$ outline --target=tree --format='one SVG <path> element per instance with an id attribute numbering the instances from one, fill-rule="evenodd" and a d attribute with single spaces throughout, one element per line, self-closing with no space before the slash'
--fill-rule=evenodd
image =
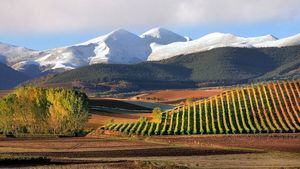
<path id="1" fill-rule="evenodd" d="M 155 107 L 152 111 L 152 115 L 155 122 L 160 122 L 161 120 L 161 116 L 162 112 L 160 108 L 159 107 Z"/>
<path id="2" fill-rule="evenodd" d="M 22 87 L 17 89 L 11 94 L 0 100 L 0 132 L 5 133 L 22 133 L 39 134 L 46 133 L 66 135 L 76 135 L 76 133 L 82 130 L 89 117 L 89 112 L 87 97 L 84 93 L 75 90 L 55 89 L 46 89 L 35 87 Z"/>
<path id="3" fill-rule="evenodd" d="M 50 103 L 49 112 L 50 115 L 49 122 L 52 126 L 53 132 L 59 134 L 64 133 L 74 135 L 78 131 L 82 129 L 87 121 L 89 117 L 88 110 L 89 112 L 87 97 L 84 93 L 78 91 L 74 91 L 61 89 L 50 89 L 47 93 L 47 97 Z"/>
<path id="4" fill-rule="evenodd" d="M 12 132 L 13 130 L 14 123 L 13 120 L 14 116 L 12 108 L 10 105 L 11 105 L 12 101 L 11 97 L 5 97 L 7 98 L 0 99 L 0 133 L 4 134 L 8 134 Z"/>

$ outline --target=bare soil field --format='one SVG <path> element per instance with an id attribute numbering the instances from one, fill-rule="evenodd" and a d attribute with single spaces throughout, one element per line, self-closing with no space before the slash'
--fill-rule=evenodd
<path id="1" fill-rule="evenodd" d="M 289 152 L 300 153 L 300 133 L 286 133 L 284 134 L 255 134 L 257 135 L 251 134 L 247 135 L 245 134 L 241 135 L 237 134 L 233 135 L 234 134 L 228 135 L 206 135 L 200 136 L 202 135 L 184 136 L 162 136 L 164 137 L 156 136 L 147 138 L 148 141 L 165 142 L 171 144 L 177 144 L 195 146 L 216 147 L 240 148 L 245 148 L 261 150 L 266 151 L 282 151 Z"/>
<path id="2" fill-rule="evenodd" d="M 172 102 L 189 98 L 198 98 L 196 99 L 204 98 L 219 94 L 226 89 L 218 88 L 210 88 L 208 89 L 192 89 L 172 90 L 161 90 L 153 92 L 146 93 L 132 97 L 131 99 L 134 100 L 153 101 L 164 102 L 168 103 L 169 102 L 173 103 Z"/>
<path id="3" fill-rule="evenodd" d="M 22 138 L 0 138 L 0 155 L 27 156 L 41 156 L 50 158 L 51 162 L 47 164 L 31 166 L 30 165 L 6 166 L 7 167 L 44 168 L 128 168 L 171 168 L 262 168 L 300 168 L 300 146 L 300 134 L 273 134 L 271 135 L 265 134 L 261 136 L 255 135 L 247 135 L 195 136 L 171 136 L 139 137 L 116 137 L 103 135 L 96 138 L 89 138 L 85 137 L 79 138 Z"/>

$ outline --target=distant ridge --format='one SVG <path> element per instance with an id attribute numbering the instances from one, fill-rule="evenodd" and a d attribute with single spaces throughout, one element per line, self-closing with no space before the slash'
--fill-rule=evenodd
<path id="1" fill-rule="evenodd" d="M 0 63 L 0 90 L 13 88 L 14 87 L 23 82 L 29 79 L 29 77 L 9 67 L 2 63 Z"/>
<path id="2" fill-rule="evenodd" d="M 173 57 L 179 55 L 205 51 L 221 47 L 245 47 L 249 48 L 272 47 L 277 47 L 294 46 L 300 44 L 300 34 L 281 39 L 278 39 L 272 35 L 268 35 L 256 37 L 240 37 L 232 34 L 219 32 L 211 33 L 197 39 L 192 40 L 191 38 L 180 35 L 164 28 L 157 27 L 149 30 L 139 36 L 124 29 L 117 29 L 109 33 L 78 44 L 41 51 L 36 51 L 22 47 L 21 47 L 0 43 L 0 62 L 7 64 L 7 65 L 32 77 L 32 71 L 28 71 L 27 69 L 33 70 L 32 66 L 36 70 L 35 74 L 46 72 L 57 69 L 62 70 L 67 70 L 98 63 L 125 64 L 132 64 L 147 61 L 157 61 Z"/>

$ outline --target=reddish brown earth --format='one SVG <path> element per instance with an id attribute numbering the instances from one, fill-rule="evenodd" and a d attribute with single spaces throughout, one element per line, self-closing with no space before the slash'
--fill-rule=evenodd
<path id="1" fill-rule="evenodd" d="M 226 89 L 218 88 L 211 88 L 209 89 L 193 89 L 173 90 L 161 90 L 153 92 L 146 93 L 132 97 L 131 99 L 140 100 L 157 101 L 164 102 L 169 101 L 173 101 L 190 98 L 195 98 L 199 99 L 208 97 L 213 96 L 219 94 Z"/>
<path id="2" fill-rule="evenodd" d="M 265 134 L 261 135 L 242 135 L 182 136 L 166 136 L 144 137 L 112 137 L 103 135 L 96 138 L 0 138 L 0 155 L 27 156 L 44 156 L 51 159 L 51 163 L 48 163 L 49 167 L 60 168 L 68 168 L 76 166 L 95 168 L 102 166 L 102 168 L 115 166 L 117 168 L 155 168 L 160 169 L 168 167 L 171 168 L 181 168 L 187 166 L 183 168 L 237 168 L 253 168 L 257 167 L 270 168 L 276 168 L 280 167 L 287 168 L 298 168 L 300 164 L 299 160 L 300 156 L 299 148 L 300 140 L 300 136 L 297 132 L 296 134 L 273 134 L 269 135 Z"/>
<path id="3" fill-rule="evenodd" d="M 230 154 L 251 153 L 254 151 L 240 150 L 225 150 L 221 148 L 203 147 L 185 147 L 162 144 L 157 142 L 151 142 L 135 139 L 129 139 L 117 137 L 107 137 L 103 136 L 99 138 L 60 138 L 42 139 L 34 138 L 28 139 L 0 138 L 0 154 L 35 156 L 65 157 L 72 158 L 103 157 L 140 157 L 163 156 L 187 156 L 217 154 Z"/>
<path id="4" fill-rule="evenodd" d="M 127 139 L 117 138 L 112 138 L 104 136 L 100 138 L 87 138 L 83 137 L 73 138 L 0 138 L 0 152 L 2 153 L 11 151 L 12 152 L 16 151 L 13 149 L 22 149 L 34 151 L 55 151 L 59 150 L 70 151 L 83 151 L 109 148 L 136 147 L 136 148 L 155 147 L 159 146 L 159 144 L 150 143 L 142 141 L 137 140 L 133 141 Z M 10 148 L 14 148 L 10 150 L 1 151 L 1 148 L 5 148 L 3 147 Z"/>

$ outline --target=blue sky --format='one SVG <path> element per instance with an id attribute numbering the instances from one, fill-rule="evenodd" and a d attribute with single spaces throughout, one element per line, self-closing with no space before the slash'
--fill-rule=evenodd
<path id="1" fill-rule="evenodd" d="M 104 0 L 66 0 L 62 1 L 58 0 L 0 0 L 0 42 L 12 44 L 38 50 L 43 50 L 82 42 L 109 32 L 114 29 L 119 28 L 124 28 L 136 34 L 140 34 L 154 27 L 164 27 L 182 35 L 189 36 L 195 39 L 212 32 L 225 32 L 247 37 L 252 36 L 259 36 L 271 34 L 279 38 L 285 37 L 300 33 L 300 1 L 296 0 L 253 0 L 249 1 L 241 0 L 162 0 L 154 0 L 150 1 L 142 0 L 116 0 L 112 1 Z"/>

